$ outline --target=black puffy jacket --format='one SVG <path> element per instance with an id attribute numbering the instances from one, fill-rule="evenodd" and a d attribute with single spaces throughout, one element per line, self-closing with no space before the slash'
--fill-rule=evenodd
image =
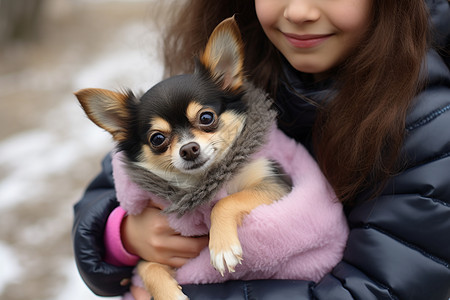
<path id="1" fill-rule="evenodd" d="M 192 299 L 409 299 L 439 299 L 446 300 L 450 298 L 450 72 L 439 55 L 431 50 L 427 57 L 428 80 L 426 89 L 419 95 L 407 119 L 406 134 L 403 152 L 409 159 L 406 170 L 392 178 L 380 196 L 373 200 L 361 202 L 347 211 L 349 224 L 351 229 L 343 260 L 318 283 L 299 281 L 265 280 L 251 281 L 232 281 L 222 284 L 184 286 L 183 291 Z M 73 235 L 75 258 L 81 276 L 94 293 L 105 296 L 117 296 L 127 291 L 132 267 L 116 267 L 105 263 L 102 259 L 104 253 L 103 236 L 104 227 L 109 214 L 117 205 L 112 177 L 111 161 L 108 155 L 103 162 L 103 170 L 89 186 L 84 196 L 74 207 L 75 215 Z M 295 97 L 286 90 L 279 103 L 282 114 L 280 128 L 303 142 L 308 143 L 310 128 L 314 119 L 314 110 L 306 103 L 299 101 L 288 101 L 289 97 Z M 450 8 L 447 0 L 436 0 L 429 3 L 435 24 L 450 23 Z M 323 87 L 311 87 L 299 91 L 312 97 L 319 96 Z M 447 39 L 450 27 L 443 27 Z M 441 23 L 436 15 L 446 18 Z"/>

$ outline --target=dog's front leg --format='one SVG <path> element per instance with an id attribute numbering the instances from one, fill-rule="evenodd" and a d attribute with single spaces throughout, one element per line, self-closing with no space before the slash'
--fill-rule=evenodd
<path id="1" fill-rule="evenodd" d="M 226 197 L 218 201 L 214 207 L 211 214 L 211 222 L 209 248 L 210 249 L 211 263 L 223 276 L 226 268 L 230 272 L 234 272 L 237 264 L 241 263 L 243 253 L 240 241 L 239 241 L 237 229 L 240 225 L 243 217 L 256 207 L 262 204 L 270 204 L 273 200 L 269 195 L 261 191 L 251 189 L 241 191 Z"/>
<path id="2" fill-rule="evenodd" d="M 155 300 L 187 300 L 188 298 L 181 290 L 181 286 L 177 282 L 174 277 L 174 269 L 166 265 L 161 264 L 152 262 L 142 261 L 137 266 L 138 273 L 141 277 L 147 290 L 153 298 Z"/>

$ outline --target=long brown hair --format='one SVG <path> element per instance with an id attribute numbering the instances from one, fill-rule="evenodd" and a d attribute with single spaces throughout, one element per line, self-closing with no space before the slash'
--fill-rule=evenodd
<path id="1" fill-rule="evenodd" d="M 420 70 L 427 49 L 428 27 L 428 16 L 425 1 L 397 0 L 373 0 L 372 9 L 372 22 L 365 38 L 354 52 L 337 70 L 337 95 L 325 106 L 319 107 L 318 119 L 315 124 L 314 145 L 318 163 L 341 201 L 350 203 L 358 193 L 381 183 L 398 170 L 399 165 L 398 160 L 405 133 L 405 119 L 410 104 L 420 87 Z M 278 79 L 281 74 L 279 53 L 266 37 L 258 22 L 253 1 L 237 0 L 220 1 L 200 0 L 190 0 L 173 11 L 173 22 L 165 31 L 163 48 L 166 76 L 193 70 L 193 56 L 203 48 L 210 33 L 220 21 L 235 14 L 245 43 L 245 72 L 254 83 L 272 93 L 276 90 Z"/>
<path id="2" fill-rule="evenodd" d="M 317 158 L 322 170 L 334 188 L 339 198 L 344 201 L 351 201 L 356 194 L 367 188 L 372 188 L 374 192 L 378 192 L 387 178 L 402 168 L 399 158 L 405 132 L 405 119 L 412 100 L 420 88 L 420 70 L 426 53 L 428 32 L 428 16 L 425 1 L 395 0 L 374 0 L 372 10 L 372 25 L 359 47 L 341 67 L 337 75 L 339 93 L 319 115 L 315 129 Z M 378 182 L 378 188 L 373 187 Z"/>
<path id="3" fill-rule="evenodd" d="M 192 58 L 203 49 L 212 30 L 224 19 L 235 15 L 245 46 L 245 74 L 257 85 L 271 91 L 275 90 L 280 71 L 280 65 L 278 61 L 278 52 L 265 35 L 258 21 L 255 10 L 254 1 L 228 0 L 215 1 L 201 0 L 187 0 L 184 5 L 180 5 L 178 0 L 172 3 L 168 12 L 172 22 L 163 32 L 163 49 L 165 72 L 165 77 L 193 70 L 194 62 Z"/>

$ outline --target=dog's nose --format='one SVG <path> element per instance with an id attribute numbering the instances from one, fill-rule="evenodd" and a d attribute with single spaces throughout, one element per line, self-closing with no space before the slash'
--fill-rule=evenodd
<path id="1" fill-rule="evenodd" d="M 198 143 L 194 142 L 189 142 L 191 143 L 186 144 L 181 147 L 179 152 L 181 157 L 185 160 L 190 161 L 194 160 L 199 156 L 200 152 L 200 146 Z"/>

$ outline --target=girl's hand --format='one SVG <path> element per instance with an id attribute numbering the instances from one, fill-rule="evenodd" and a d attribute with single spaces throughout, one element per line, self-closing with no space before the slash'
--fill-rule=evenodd
<path id="1" fill-rule="evenodd" d="M 132 285 L 130 288 L 130 291 L 133 296 L 135 300 L 146 300 L 151 299 L 151 296 L 144 288 Z"/>
<path id="2" fill-rule="evenodd" d="M 160 212 L 162 208 L 151 202 L 140 215 L 129 215 L 124 218 L 122 222 L 121 233 L 122 242 L 125 248 L 128 252 L 138 256 L 145 260 L 159 263 L 178 268 L 185 264 L 188 260 L 199 255 L 200 251 L 208 245 L 208 236 L 198 237 L 184 237 L 175 231 L 170 227 L 166 216 Z"/>

